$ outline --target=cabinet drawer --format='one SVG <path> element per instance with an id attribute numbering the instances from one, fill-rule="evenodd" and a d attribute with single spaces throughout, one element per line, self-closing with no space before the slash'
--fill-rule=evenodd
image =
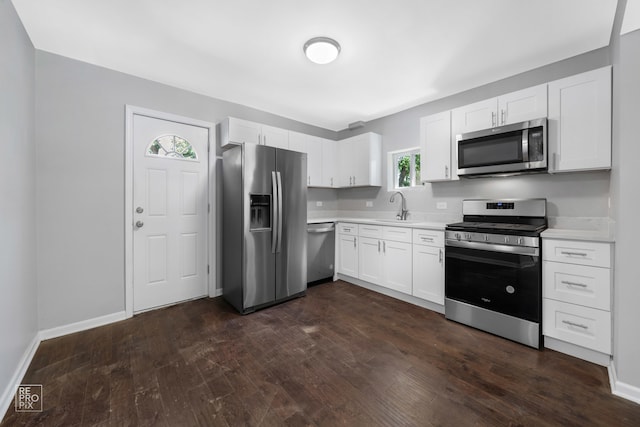
<path id="1" fill-rule="evenodd" d="M 543 334 L 564 341 L 607 354 L 611 354 L 611 316 L 610 312 L 557 301 L 545 298 L 543 302 Z"/>
<path id="2" fill-rule="evenodd" d="M 353 223 L 339 223 L 338 226 L 338 233 L 340 234 L 357 235 L 358 233 L 358 225 Z"/>
<path id="3" fill-rule="evenodd" d="M 412 229 L 408 228 L 394 227 L 389 227 L 385 226 L 382 230 L 382 235 L 383 239 L 387 240 L 400 242 L 411 243 L 412 241 Z"/>
<path id="4" fill-rule="evenodd" d="M 581 241 L 543 239 L 543 254 L 544 260 L 602 267 L 611 267 L 611 246 L 607 243 L 601 243 Z"/>
<path id="5" fill-rule="evenodd" d="M 358 232 L 359 236 L 366 237 L 378 238 L 382 237 L 382 226 L 371 225 L 367 224 L 358 224 Z"/>
<path id="6" fill-rule="evenodd" d="M 543 277 L 544 297 L 556 300 L 585 306 L 607 311 L 611 310 L 611 270 L 607 268 L 543 261 Z"/>
<path id="7" fill-rule="evenodd" d="M 440 231 L 427 230 L 419 229 L 413 229 L 413 243 L 415 244 L 431 246 L 442 247 L 444 244 L 444 232 Z"/>

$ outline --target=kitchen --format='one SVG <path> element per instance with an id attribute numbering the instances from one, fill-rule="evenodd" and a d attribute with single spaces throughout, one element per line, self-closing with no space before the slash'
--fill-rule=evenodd
<path id="1" fill-rule="evenodd" d="M 10 158 L 3 162 L 4 180 L 18 183 L 22 196 L 8 195 L 16 211 L 7 218 L 10 229 L 3 229 L 3 252 L 15 256 L 3 271 L 2 286 L 8 296 L 3 306 L 3 353 L 10 359 L 2 368 L 2 384 L 8 384 L 37 331 L 50 330 L 123 311 L 124 240 L 122 219 L 124 178 L 123 154 L 124 104 L 139 105 L 218 123 L 227 117 L 236 117 L 336 140 L 352 137 L 355 131 L 343 130 L 336 133 L 290 121 L 275 115 L 223 101 L 219 101 L 40 50 L 25 48 L 26 53 L 17 52 L 12 58 L 23 58 L 21 75 L 35 74 L 35 83 L 12 84 L 17 77 L 2 77 L 19 99 L 37 98 L 34 103 L 6 109 L 19 116 L 13 122 L 25 125 L 12 130 L 26 142 L 18 148 L 25 157 L 15 166 Z M 636 396 L 640 377 L 635 361 L 638 356 L 635 327 L 638 317 L 634 302 L 638 300 L 633 257 L 636 232 L 632 221 L 637 210 L 634 185 L 637 180 L 633 123 L 639 107 L 632 91 L 637 90 L 637 31 L 614 37 L 610 46 L 529 71 L 371 121 L 356 132 L 375 132 L 383 136 L 384 153 L 418 146 L 420 118 L 486 99 L 613 64 L 613 135 L 612 170 L 552 175 L 529 175 L 504 179 L 481 179 L 438 183 L 405 191 L 409 211 L 416 216 L 460 217 L 463 198 L 546 197 L 549 218 L 582 218 L 586 222 L 615 219 L 615 272 L 613 352 L 620 387 L 627 395 Z M 366 216 L 394 218 L 398 210 L 397 202 L 392 205 L 384 184 L 382 188 L 310 189 L 308 211 L 314 217 L 339 215 L 346 218 Z M 3 17 L 11 17 L 9 29 L 20 25 L 15 12 L 3 10 Z M 69 135 L 65 138 L 56 137 L 56 146 L 37 143 L 54 135 Z M 81 160 L 85 155 L 102 161 L 85 165 Z M 437 203 L 446 203 L 447 209 L 437 209 Z M 386 164 L 383 160 L 382 175 L 386 179 Z M 34 272 L 32 258 L 39 259 Z M 65 252 L 58 250 L 65 241 Z M 2 8 L 12 8 L 5 1 Z M 22 129 L 33 129 L 25 135 Z"/>

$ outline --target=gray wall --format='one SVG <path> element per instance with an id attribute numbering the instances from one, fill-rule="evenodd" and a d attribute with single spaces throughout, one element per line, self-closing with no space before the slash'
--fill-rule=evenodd
<path id="1" fill-rule="evenodd" d="M 333 139 L 336 133 L 238 105 L 211 98 L 41 51 L 36 51 L 36 139 L 38 207 L 38 251 L 39 317 L 41 330 L 56 327 L 124 310 L 124 174 L 125 103 L 217 123 L 229 115 Z"/>
<path id="2" fill-rule="evenodd" d="M 35 148 L 33 132 L 34 126 L 34 49 L 11 3 L 7 0 L 0 0 L 0 90 L 0 138 L 3 153 L 0 157 L 0 357 L 0 405 L 15 392 L 10 381 L 22 357 L 37 333 L 37 287 L 35 267 L 36 261 L 35 202 Z"/>
<path id="3" fill-rule="evenodd" d="M 477 197 L 545 197 L 549 200 L 548 210 L 549 216 L 574 217 L 609 217 L 609 172 L 591 172 L 556 175 L 533 175 L 499 179 L 491 178 L 427 184 L 421 188 L 406 190 L 409 212 L 431 215 L 460 215 L 462 199 Z M 359 211 L 376 212 L 382 216 L 393 217 L 399 206 L 389 204 L 390 193 L 386 187 L 387 167 L 386 154 L 390 151 L 419 146 L 419 118 L 485 99 L 611 64 L 609 49 L 603 48 L 496 82 L 413 108 L 367 123 L 364 128 L 353 131 L 346 130 L 339 133 L 340 139 L 364 132 L 373 131 L 383 135 L 383 187 L 379 189 L 356 189 L 338 190 L 338 210 L 343 211 Z M 447 202 L 448 210 L 436 210 L 436 202 Z M 373 208 L 365 208 L 365 201 L 373 201 Z"/>
<path id="4" fill-rule="evenodd" d="M 638 329 L 640 322 L 640 311 L 638 307 L 640 300 L 640 281 L 638 277 L 638 242 L 640 242 L 640 231 L 637 218 L 640 211 L 640 197 L 637 160 L 640 156 L 640 143 L 638 135 L 638 120 L 640 113 L 640 30 L 622 36 L 614 45 L 614 147 L 613 154 L 614 168 L 612 176 L 611 192 L 614 203 L 614 217 L 616 224 L 614 309 L 614 361 L 618 378 L 622 382 L 640 388 L 640 343 Z"/>

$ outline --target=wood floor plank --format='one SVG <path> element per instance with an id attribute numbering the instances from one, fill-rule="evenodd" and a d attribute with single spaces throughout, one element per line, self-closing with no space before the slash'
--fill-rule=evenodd
<path id="1" fill-rule="evenodd" d="M 13 407 L 6 412 L 0 427 L 17 426 L 284 426 L 558 426 L 640 426 L 640 406 L 612 395 L 606 369 L 551 350 L 539 351 L 447 320 L 440 314 L 340 281 L 309 288 L 307 296 L 245 316 L 240 315 L 221 298 L 203 299 L 148 312 L 114 324 L 42 342 L 23 381 L 43 385 L 44 411 L 40 413 L 16 413 Z"/>

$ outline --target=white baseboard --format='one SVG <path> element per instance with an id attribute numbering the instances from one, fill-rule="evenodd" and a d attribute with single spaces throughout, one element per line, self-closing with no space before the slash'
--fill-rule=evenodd
<path id="1" fill-rule="evenodd" d="M 211 298 L 218 297 L 223 295 L 223 289 L 221 288 L 216 288 L 210 295 L 209 297 Z"/>
<path id="2" fill-rule="evenodd" d="M 26 349 L 18 364 L 15 372 L 11 379 L 6 386 L 5 390 L 3 390 L 0 399 L 0 422 L 4 417 L 7 410 L 14 401 L 15 393 L 23 378 L 40 344 L 40 338 L 39 333 L 36 333 L 34 337 Z"/>
<path id="3" fill-rule="evenodd" d="M 544 336 L 544 347 L 556 351 L 596 364 L 606 367 L 609 367 L 612 361 L 610 355 L 589 349 L 547 336 Z"/>
<path id="4" fill-rule="evenodd" d="M 40 331 L 40 338 L 42 341 L 86 330 L 105 325 L 126 319 L 126 312 L 124 311 L 114 313 L 74 323 Z"/>
<path id="5" fill-rule="evenodd" d="M 629 384 L 624 383 L 618 380 L 615 365 L 613 360 L 608 368 L 608 370 L 612 394 L 634 402 L 640 404 L 640 388 Z"/>

